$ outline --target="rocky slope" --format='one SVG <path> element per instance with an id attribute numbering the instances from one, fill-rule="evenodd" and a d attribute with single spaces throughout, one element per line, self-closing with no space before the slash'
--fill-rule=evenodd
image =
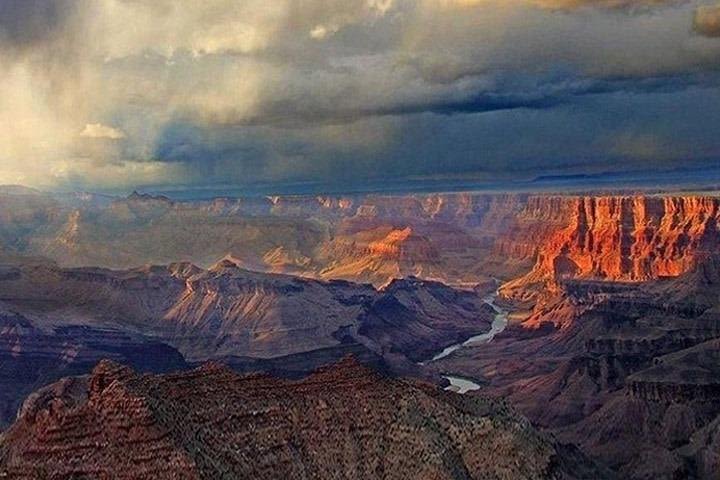
<path id="1" fill-rule="evenodd" d="M 104 357 L 140 366 L 142 370 L 163 370 L 189 363 L 222 357 L 240 369 L 301 372 L 336 358 L 349 350 L 374 366 L 382 364 L 394 371 L 421 375 L 414 363 L 448 345 L 489 329 L 493 313 L 478 292 L 457 290 L 438 283 L 414 279 L 396 280 L 384 290 L 343 281 L 324 282 L 285 275 L 252 272 L 239 267 L 236 261 L 228 257 L 206 270 L 184 263 L 117 271 L 95 268 L 66 269 L 44 262 L 0 268 L 0 300 L 7 307 L 0 315 L 0 381 L 9 387 L 0 394 L 1 423 L 8 422 L 24 393 L 63 374 L 86 372 L 91 364 Z"/>
<path id="2" fill-rule="evenodd" d="M 29 397 L 16 424 L 0 438 L 0 475 L 30 479 L 87 476 L 98 478 L 428 478 L 446 479 L 475 478 L 601 478 L 602 473 L 583 457 L 537 433 L 529 423 L 495 402 L 443 392 L 429 385 L 394 380 L 380 376 L 349 359 L 296 382 L 261 376 L 242 377 L 219 365 L 207 365 L 192 372 L 161 376 L 136 374 L 128 368 L 104 360 L 85 378 L 68 378 Z"/>
<path id="3" fill-rule="evenodd" d="M 716 452 L 718 430 L 717 340 L 720 336 L 720 261 L 717 256 L 719 202 L 715 196 L 575 196 L 458 194 L 393 196 L 279 197 L 183 202 L 140 194 L 112 201 L 49 199 L 34 191 L 27 202 L 0 192 L 0 260 L 9 265 L 0 269 L 0 297 L 8 311 L 2 349 L 8 359 L 19 349 L 56 352 L 47 358 L 61 358 L 62 328 L 91 328 L 92 336 L 121 335 L 131 351 L 145 351 L 148 337 L 182 353 L 192 363 L 220 357 L 242 372 L 260 369 L 294 377 L 350 352 L 391 372 L 418 375 L 451 372 L 483 384 L 487 393 L 506 398 L 538 425 L 583 448 L 627 478 L 710 478 L 720 467 Z M 505 301 L 530 313 L 483 347 L 462 349 L 428 368 L 414 365 L 446 346 L 487 329 L 493 313 L 480 299 L 494 285 L 490 276 L 508 280 L 501 289 Z M 24 254 L 51 257 L 67 265 L 123 266 L 183 259 L 193 262 L 112 271 L 101 268 L 66 268 L 43 261 L 15 261 Z M 251 272 L 246 269 L 291 273 L 305 278 Z M 370 282 L 378 288 L 330 279 Z M 126 352 L 110 358 L 132 363 Z M 102 349 L 97 348 L 86 356 L 94 361 Z M 462 292 L 437 282 L 465 287 Z"/>
<path id="4" fill-rule="evenodd" d="M 49 326 L 40 319 L 30 318 L 18 313 L 6 305 L 0 304 L 0 429 L 4 428 L 14 419 L 22 399 L 34 390 L 64 376 L 86 373 L 101 359 L 108 358 L 131 365 L 141 371 L 162 372 L 187 367 L 181 354 L 173 348 L 156 340 L 140 335 L 114 328 L 83 325 L 63 325 Z"/>
<path id="5" fill-rule="evenodd" d="M 720 333 L 719 296 L 720 262 L 712 255 L 681 276 L 639 283 L 618 283 L 606 281 L 559 280 L 554 301 L 543 304 L 527 322 L 509 329 L 483 348 L 462 350 L 440 362 L 439 368 L 477 379 L 486 385 L 485 392 L 505 398 L 538 425 L 551 430 L 561 439 L 579 445 L 588 453 L 615 469 L 625 478 L 715 478 L 720 466 L 716 452 L 712 451 L 715 433 L 705 427 L 720 418 L 719 346 Z"/>
<path id="6" fill-rule="evenodd" d="M 378 291 L 370 286 L 342 281 L 325 282 L 284 275 L 262 273 L 245 270 L 233 259 L 227 258 L 206 270 L 184 263 L 119 271 L 92 268 L 64 269 L 51 264 L 13 267 L 0 279 L 1 299 L 21 311 L 49 314 L 55 324 L 78 322 L 129 329 L 161 338 L 180 349 L 190 359 L 206 359 L 218 355 L 281 356 L 340 344 L 342 337 L 356 338 L 358 329 L 371 317 L 383 332 L 414 331 L 417 342 L 431 349 L 486 330 L 492 319 L 492 310 L 476 292 L 456 290 L 438 283 L 413 279 L 395 281 L 386 289 Z M 377 312 L 390 303 L 402 314 L 402 319 L 380 321 Z M 396 351 L 409 354 L 413 351 L 400 345 L 386 345 Z M 377 338 L 366 336 L 364 340 L 382 342 L 378 333 Z"/>

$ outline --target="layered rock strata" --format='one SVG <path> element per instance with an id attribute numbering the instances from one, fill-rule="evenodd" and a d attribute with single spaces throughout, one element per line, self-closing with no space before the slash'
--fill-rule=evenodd
<path id="1" fill-rule="evenodd" d="M 443 392 L 433 386 L 384 378 L 349 359 L 294 383 L 263 376 L 242 377 L 223 367 L 212 363 L 192 372 L 163 376 L 137 375 L 124 366 L 102 361 L 87 378 L 67 379 L 37 393 L 27 401 L 17 422 L 0 440 L 0 474 L 14 478 L 173 478 L 433 478 L 440 479 L 485 478 L 547 479 L 554 478 L 601 478 L 602 473 L 575 451 L 567 450 L 535 431 L 528 422 L 492 401 Z"/>

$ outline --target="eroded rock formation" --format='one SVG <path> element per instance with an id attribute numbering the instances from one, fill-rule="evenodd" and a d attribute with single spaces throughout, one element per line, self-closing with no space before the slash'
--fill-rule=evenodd
<path id="1" fill-rule="evenodd" d="M 394 372 L 419 374 L 416 363 L 448 345 L 489 329 L 494 313 L 479 293 L 454 289 L 443 284 L 416 279 L 396 280 L 384 290 L 343 281 L 326 282 L 284 275 L 253 272 L 241 268 L 236 260 L 227 257 L 206 271 L 186 262 L 121 271 L 92 268 L 64 269 L 46 262 L 0 268 L 0 289 L 4 303 L 0 308 L 0 397 L 0 426 L 13 416 L 21 399 L 34 388 L 65 375 L 85 372 L 102 357 L 131 364 L 143 370 L 161 371 L 193 362 L 222 358 L 244 370 L 251 368 L 275 371 L 302 371 L 350 350 L 371 364 L 386 362 Z"/>
<path id="2" fill-rule="evenodd" d="M 551 430 L 562 440 L 579 445 L 583 450 L 619 472 L 622 478 L 715 478 L 720 462 L 714 450 L 717 422 L 720 417 L 720 330 L 719 263 L 716 256 L 710 256 L 679 277 L 628 283 L 577 279 L 558 282 L 554 303 L 547 303 L 535 310 L 531 320 L 511 327 L 482 348 L 462 350 L 438 363 L 440 368 L 483 381 L 488 385 L 484 391 L 506 399 L 538 425 Z"/>
<path id="3" fill-rule="evenodd" d="M 700 261 L 718 248 L 720 238 L 718 230 L 719 200 L 711 197 L 655 197 L 641 196 L 619 197 L 566 197 L 559 199 L 546 198 L 546 208 L 564 212 L 568 225 L 554 233 L 540 245 L 535 266 L 528 274 L 502 287 L 507 295 L 516 297 L 526 295 L 533 290 L 556 289 L 559 282 L 565 279 L 591 279 L 626 282 L 636 282 L 668 277 L 676 277 L 691 270 Z"/>
<path id="4" fill-rule="evenodd" d="M 362 478 L 433 478 L 437 479 L 490 478 L 538 479 L 547 478 L 602 478 L 602 472 L 578 453 L 557 444 L 535 431 L 528 422 L 494 401 L 447 393 L 428 385 L 385 378 L 348 359 L 295 383 L 258 375 L 242 377 L 214 363 L 191 372 L 160 376 L 141 376 L 118 364 L 102 361 L 87 378 L 65 380 L 34 395 L 27 401 L 17 422 L 0 440 L 0 475 L 27 479 L 91 477 L 100 478 Z"/>

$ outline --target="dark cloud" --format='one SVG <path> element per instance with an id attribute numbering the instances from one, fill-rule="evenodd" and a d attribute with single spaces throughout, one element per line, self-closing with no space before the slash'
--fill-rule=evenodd
<path id="1" fill-rule="evenodd" d="M 138 183 L 356 182 L 423 177 L 530 178 L 545 170 L 581 172 L 611 169 L 617 163 L 636 166 L 653 158 L 659 162 L 705 161 L 717 152 L 717 118 L 706 113 L 720 87 L 720 43 L 698 39 L 688 26 L 695 13 L 695 32 L 715 37 L 717 7 L 695 8 L 702 0 L 286 0 L 209 0 L 197 3 L 165 0 L 0 0 L 0 91 L 0 182 L 55 183 L 65 181 L 114 186 Z"/>
<path id="2" fill-rule="evenodd" d="M 520 72 L 480 76 L 468 75 L 444 84 L 439 96 L 432 83 L 418 89 L 418 93 L 405 95 L 398 94 L 383 102 L 369 102 L 363 105 L 348 101 L 343 92 L 336 95 L 328 90 L 323 101 L 319 101 L 315 89 L 283 98 L 281 94 L 267 94 L 269 99 L 258 105 L 252 115 L 238 117 L 226 116 L 220 126 L 272 126 L 288 128 L 307 128 L 314 125 L 345 124 L 372 117 L 400 117 L 428 113 L 444 115 L 483 113 L 517 109 L 544 110 L 571 103 L 584 96 L 624 93 L 632 94 L 671 93 L 694 87 L 715 88 L 720 87 L 720 73 L 704 70 L 648 77 L 620 76 L 602 78 L 583 76 L 563 68 L 556 72 L 538 76 L 527 75 Z"/>
<path id="3" fill-rule="evenodd" d="M 242 119 L 232 123 L 239 126 L 266 125 L 294 128 L 305 128 L 311 125 L 330 125 L 350 123 L 371 117 L 402 116 L 429 113 L 448 115 L 463 113 L 478 113 L 517 109 L 546 109 L 557 105 L 563 101 L 562 95 L 549 95 L 533 92 L 522 93 L 504 92 L 481 92 L 456 99 L 449 98 L 431 99 L 420 99 L 416 102 L 412 102 L 352 108 L 325 109 L 321 108 L 299 108 L 295 102 L 272 102 L 265 106 L 252 118 Z"/>
<path id="4" fill-rule="evenodd" d="M 186 122 L 178 121 L 166 125 L 158 137 L 152 157 L 164 162 L 193 163 L 200 163 L 205 168 L 209 168 L 214 164 L 230 159 L 240 160 L 244 158 L 255 160 L 259 158 L 262 152 L 247 137 L 248 131 L 239 131 L 235 129 L 228 129 L 206 128 Z"/>
<path id="5" fill-rule="evenodd" d="M 685 0 L 533 0 L 534 3 L 545 8 L 561 10 L 570 10 L 589 7 L 594 8 L 631 11 L 645 11 L 656 8 L 671 5 L 675 5 L 688 2 Z"/>
<path id="6" fill-rule="evenodd" d="M 639 93 L 630 88 L 580 96 L 548 109 L 512 109 L 480 114 L 455 112 L 452 116 L 427 112 L 411 115 L 366 118 L 359 123 L 394 132 L 380 149 L 348 148 L 343 139 L 337 144 L 318 144 L 319 131 L 255 126 L 222 129 L 179 124 L 163 134 L 156 156 L 167 156 L 167 162 L 185 164 L 193 173 L 193 183 L 251 185 L 258 182 L 277 185 L 281 182 L 310 182 L 322 189 L 329 185 L 357 188 L 378 187 L 420 181 L 441 182 L 445 179 L 464 179 L 484 182 L 526 180 L 546 174 L 596 173 L 653 169 L 698 168 L 715 165 L 720 155 L 720 112 L 709 108 L 699 116 L 697 106 L 720 103 L 720 94 L 717 88 L 691 87 L 683 89 L 655 89 Z M 361 131 L 350 131 L 349 136 L 359 135 Z M 350 130 L 355 124 L 341 127 Z"/>
<path id="7" fill-rule="evenodd" d="M 10 48 L 22 51 L 31 48 L 36 45 L 51 40 L 65 27 L 68 20 L 73 13 L 78 2 L 73 0 L 0 0 L 0 43 L 5 48 Z"/>

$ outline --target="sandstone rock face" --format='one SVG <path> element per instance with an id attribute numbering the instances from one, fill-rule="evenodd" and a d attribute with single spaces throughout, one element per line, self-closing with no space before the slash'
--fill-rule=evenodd
<path id="1" fill-rule="evenodd" d="M 339 235 L 319 248 L 316 255 L 319 262 L 325 266 L 319 273 L 320 277 L 330 279 L 336 278 L 371 283 L 382 287 L 393 280 L 413 276 L 425 278 L 442 277 L 444 272 L 440 265 L 440 252 L 428 238 L 415 233 L 411 227 L 399 228 L 383 226 L 377 228 Z"/>
<path id="2" fill-rule="evenodd" d="M 611 281 L 640 282 L 665 277 L 676 277 L 691 270 L 699 259 L 703 259 L 718 248 L 718 199 L 698 197 L 641 197 L 565 197 L 558 199 L 547 198 L 542 201 L 547 204 L 544 208 L 557 210 L 568 216 L 568 225 L 550 236 L 540 247 L 534 268 L 526 275 L 506 285 L 503 291 L 510 296 L 520 296 L 535 287 L 554 289 L 562 279 L 595 279 Z"/>
<path id="3" fill-rule="evenodd" d="M 242 355 L 265 358 L 302 352 L 336 345 L 340 342 L 332 335 L 341 327 L 354 324 L 364 307 L 365 299 L 376 294 L 370 286 L 359 286 L 347 283 L 326 283 L 282 275 L 271 275 L 243 270 L 232 259 L 225 259 L 207 270 L 184 279 L 184 288 L 170 299 L 168 306 L 154 321 L 155 329 L 163 336 L 169 338 L 190 358 L 200 359 L 223 355 Z"/>
<path id="4" fill-rule="evenodd" d="M 550 478 L 601 478 L 603 473 L 577 453 L 561 451 L 561 447 L 535 431 L 528 422 L 490 400 L 457 396 L 431 386 L 385 378 L 348 359 L 295 383 L 263 376 L 241 377 L 222 366 L 210 364 L 191 372 L 163 376 L 137 375 L 125 367 L 105 361 L 100 363 L 86 380 L 67 380 L 28 400 L 18 421 L 0 440 L 0 474 L 15 478 L 155 478 L 159 479 L 196 478 L 434 478 L 438 479 L 487 478 L 537 479 Z"/>

